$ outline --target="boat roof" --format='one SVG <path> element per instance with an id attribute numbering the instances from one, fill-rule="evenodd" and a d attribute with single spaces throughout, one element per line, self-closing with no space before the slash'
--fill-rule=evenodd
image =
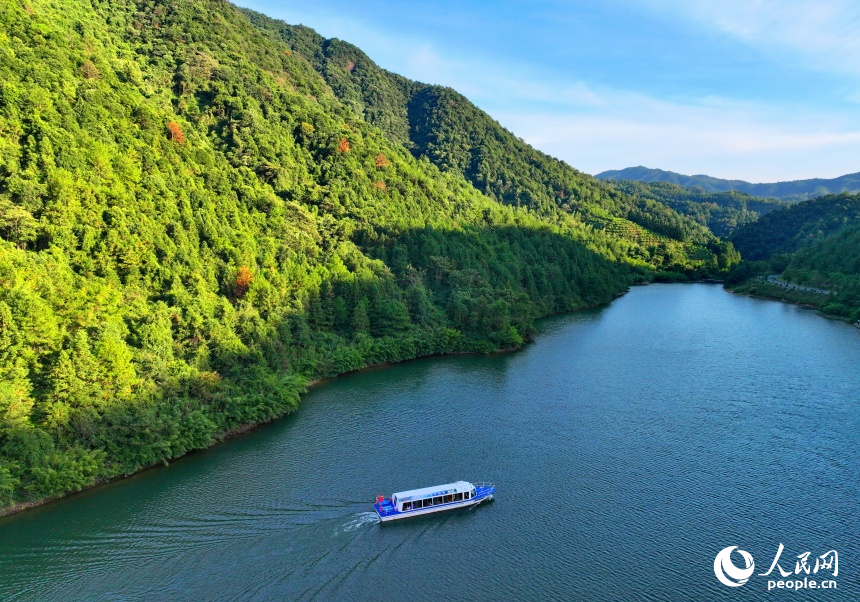
<path id="1" fill-rule="evenodd" d="M 469 491 L 474 487 L 471 483 L 464 481 L 457 482 L 439 485 L 423 488 L 397 492 L 392 495 L 392 499 L 396 497 L 398 501 L 408 501 L 412 499 L 421 499 L 438 495 L 444 495 Z"/>

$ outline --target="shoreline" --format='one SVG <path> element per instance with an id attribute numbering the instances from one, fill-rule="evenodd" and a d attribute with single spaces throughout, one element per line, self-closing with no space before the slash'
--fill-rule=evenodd
<path id="1" fill-rule="evenodd" d="M 251 423 L 232 428 L 216 436 L 209 446 L 191 450 L 175 458 L 140 467 L 132 473 L 101 479 L 78 490 L 52 496 L 39 500 L 22 502 L 0 509 L 0 520 L 12 515 L 53 503 L 78 494 L 82 493 L 159 468 L 166 467 L 192 454 L 209 450 L 240 435 L 252 432 L 290 415 L 297 410 L 287 413 L 267 421 Z M 329 376 L 317 378 L 306 382 L 300 394 L 300 398 L 311 389 L 324 384 L 331 380 L 347 375 L 390 367 L 402 363 L 435 357 L 462 356 L 470 355 L 479 356 L 491 356 L 519 351 L 534 340 L 529 338 L 520 346 L 497 349 L 488 353 L 473 351 L 456 351 L 448 353 L 424 355 L 395 362 L 384 362 Z M 550 314 L 534 319 L 538 320 L 555 316 L 575 313 L 607 305 L 628 293 L 629 287 L 607 302 L 583 307 L 569 311 Z"/>
<path id="2" fill-rule="evenodd" d="M 168 466 L 192 454 L 205 451 L 243 434 L 251 433 L 291 414 L 296 410 L 263 422 L 251 423 L 232 428 L 214 438 L 211 444 L 203 448 L 194 449 L 172 459 L 141 467 L 131 473 L 99 480 L 78 490 L 60 494 L 39 500 L 23 502 L 4 508 L 0 508 L 0 521 L 6 517 L 39 507 L 125 479 L 156 469 Z M 358 373 L 386 368 L 402 363 L 436 357 L 459 356 L 473 355 L 478 356 L 491 356 L 519 351 L 535 339 L 528 339 L 521 346 L 498 349 L 488 353 L 472 351 L 457 351 L 448 353 L 424 355 L 396 362 L 386 362 L 374 364 L 332 376 L 322 377 L 307 381 L 300 395 L 304 395 L 311 389 L 325 384 L 329 381 L 340 377 Z M 624 290 L 619 292 L 606 302 L 582 307 L 574 310 L 552 313 L 534 319 L 540 320 L 556 316 L 571 314 L 608 305 L 630 292 L 632 286 L 647 286 L 656 282 L 633 283 Z M 677 284 L 723 283 L 721 281 L 710 279 L 682 282 Z"/>
<path id="3" fill-rule="evenodd" d="M 23 502 L 4 508 L 0 508 L 0 519 L 61 500 L 74 495 L 85 492 L 162 467 L 166 467 L 192 454 L 208 450 L 240 435 L 252 432 L 292 414 L 296 410 L 263 422 L 251 423 L 232 428 L 214 438 L 211 444 L 205 447 L 191 450 L 172 459 L 141 467 L 131 473 L 99 480 L 78 490 L 65 493 L 34 501 Z M 385 368 L 407 362 L 436 357 L 459 356 L 473 355 L 478 356 L 491 356 L 519 351 L 534 340 L 529 338 L 521 346 L 498 349 L 488 353 L 472 351 L 457 351 L 448 353 L 424 355 L 396 362 L 386 362 L 365 366 L 361 368 L 332 376 L 322 377 L 308 381 L 300 395 L 304 395 L 311 389 L 322 385 L 333 379 L 352 374 Z M 635 284 L 618 293 L 609 301 L 568 311 L 552 313 L 534 320 L 540 320 L 556 316 L 571 314 L 608 305 L 627 294 L 633 286 L 647 286 L 656 282 L 646 282 Z M 719 281 L 702 279 L 704 280 L 682 282 L 677 284 L 719 283 Z"/>
<path id="4" fill-rule="evenodd" d="M 0 508 L 0 520 L 12 515 L 43 506 L 86 492 L 160 468 L 164 468 L 193 454 L 206 451 L 244 434 L 250 433 L 291 415 L 297 410 L 293 411 L 263 422 L 250 423 L 233 428 L 215 437 L 211 444 L 205 447 L 191 450 L 175 458 L 143 466 L 131 473 L 99 480 L 78 490 L 52 496 L 39 500 L 23 502 L 4 508 Z M 396 362 L 387 362 L 374 364 L 332 376 L 318 378 L 307 382 L 299 396 L 304 396 L 310 389 L 323 385 L 330 381 L 343 376 L 391 367 L 403 363 L 437 357 L 460 356 L 472 355 L 479 356 L 491 356 L 515 352 L 520 350 L 531 341 L 526 341 L 523 346 L 500 349 L 487 353 L 464 351 L 420 356 Z M 559 314 L 552 314 L 545 317 L 580 311 L 593 308 L 588 307 Z"/>
<path id="5" fill-rule="evenodd" d="M 515 352 L 524 348 L 532 340 L 524 341 L 522 346 L 498 349 L 491 352 L 485 353 L 469 351 L 459 351 L 447 353 L 424 355 L 400 361 L 390 362 L 385 362 L 369 365 L 353 370 L 337 374 L 333 376 L 322 377 L 312 380 L 305 384 L 305 390 L 302 394 L 306 393 L 309 389 L 326 384 L 330 381 L 341 377 L 390 367 L 409 362 L 432 358 L 450 357 L 459 356 L 479 356 L 488 357 Z M 235 430 L 237 434 L 254 428 L 238 427 Z M 565 313 L 574 313 L 590 308 L 583 308 L 579 310 Z M 259 427 L 269 423 L 260 423 Z M 548 315 L 541 319 L 552 316 Z"/>
<path id="6" fill-rule="evenodd" d="M 774 296 L 770 296 L 759 294 L 755 294 L 747 292 L 739 292 L 724 286 L 724 290 L 736 295 L 794 305 L 805 309 L 814 310 L 818 316 L 826 319 L 839 321 L 854 327 L 860 329 L 860 323 L 854 322 L 841 316 L 824 313 L 821 307 L 800 301 L 795 301 L 788 299 Z"/>

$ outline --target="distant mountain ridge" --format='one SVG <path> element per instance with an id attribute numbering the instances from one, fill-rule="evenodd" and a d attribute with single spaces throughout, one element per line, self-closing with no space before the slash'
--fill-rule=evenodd
<path id="1" fill-rule="evenodd" d="M 649 199 L 663 204 L 707 227 L 717 236 L 726 239 L 739 227 L 758 220 L 761 216 L 785 207 L 797 205 L 780 199 L 755 197 L 735 190 L 723 192 L 706 192 L 699 188 L 686 188 L 679 185 L 666 182 L 642 182 L 630 180 L 618 180 L 610 183 L 618 190 L 637 199 Z"/>
<path id="2" fill-rule="evenodd" d="M 734 190 L 755 196 L 777 198 L 782 200 L 801 201 L 826 195 L 846 192 L 853 193 L 860 192 L 860 172 L 846 175 L 831 179 L 814 179 L 769 183 L 752 183 L 741 180 L 726 180 L 702 174 L 690 176 L 668 171 L 637 166 L 618 170 L 609 170 L 595 175 L 600 180 L 630 180 L 642 182 L 666 182 L 676 184 L 686 188 L 698 187 L 707 192 L 722 192 Z"/>

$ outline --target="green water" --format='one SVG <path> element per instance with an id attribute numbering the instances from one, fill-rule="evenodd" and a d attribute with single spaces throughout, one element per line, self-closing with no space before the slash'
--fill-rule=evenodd
<path id="1" fill-rule="evenodd" d="M 635 289 L 606 308 L 545 320 L 538 340 L 521 352 L 484 357 L 466 356 L 427 359 L 338 378 L 311 390 L 297 414 L 176 463 L 0 521 L 0 599 L 5 600 L 518 600 L 852 600 L 860 598 L 860 510 L 860 331 L 796 307 L 731 295 L 715 285 L 654 285 Z M 798 554 L 839 551 L 836 591 L 767 592 L 768 577 L 755 575 L 742 588 L 721 586 L 714 574 L 714 556 L 723 548 L 736 545 L 755 556 L 756 573 L 766 572 L 781 542 L 785 547 L 780 566 L 793 572 Z M 497 500 L 470 510 L 380 525 L 371 510 L 374 495 L 462 479 L 494 481 Z"/>

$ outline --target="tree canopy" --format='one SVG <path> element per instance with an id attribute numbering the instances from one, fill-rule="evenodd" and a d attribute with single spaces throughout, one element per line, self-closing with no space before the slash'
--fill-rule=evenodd
<path id="1" fill-rule="evenodd" d="M 818 307 L 826 313 L 853 321 L 860 320 L 860 196 L 843 193 L 804 202 L 766 215 L 757 222 L 743 227 L 734 234 L 733 240 L 746 259 L 729 274 L 728 283 L 736 289 L 771 296 L 776 296 Z M 760 277 L 779 274 L 783 280 L 803 287 L 829 291 L 829 294 L 797 292 L 759 282 Z"/>
<path id="2" fill-rule="evenodd" d="M 307 381 L 375 364 L 456 351 L 484 352 L 519 346 L 532 335 L 536 317 L 608 302 L 634 282 L 660 277 L 697 277 L 722 271 L 734 262 L 733 250 L 693 222 L 656 203 L 639 203 L 527 147 L 505 132 L 494 147 L 488 139 L 501 131 L 455 93 L 433 88 L 421 96 L 396 76 L 367 81 L 359 96 L 349 97 L 320 68 L 357 78 L 374 70 L 346 44 L 327 43 L 319 55 L 301 49 L 301 36 L 317 45 L 317 35 L 301 27 L 287 40 L 223 0 L 29 0 L 0 6 L 0 506 L 58 495 L 205 447 L 238 427 L 271 419 L 293 410 Z M 426 102 L 428 123 L 449 119 L 442 107 L 452 99 L 464 106 L 448 128 L 431 135 L 409 114 Z M 463 151 L 451 147 L 457 137 L 476 141 Z M 347 63 L 325 62 L 348 51 Z"/>
<path id="3" fill-rule="evenodd" d="M 763 215 L 787 206 L 786 202 L 775 199 L 756 197 L 738 191 L 716 192 L 706 192 L 700 188 L 685 188 L 679 185 L 665 182 L 653 182 L 647 183 L 630 180 L 608 180 L 614 188 L 637 199 L 656 201 L 665 205 L 705 226 L 715 235 L 726 240 L 740 227 L 756 221 Z"/>

